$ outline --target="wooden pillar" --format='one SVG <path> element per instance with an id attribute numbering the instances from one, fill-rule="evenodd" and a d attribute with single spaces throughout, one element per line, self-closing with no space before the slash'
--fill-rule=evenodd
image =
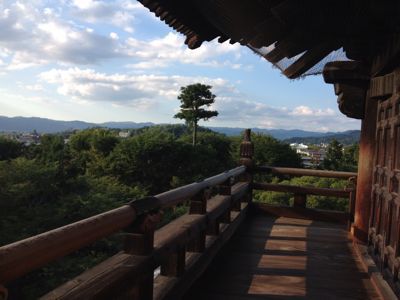
<path id="1" fill-rule="evenodd" d="M 359 153 L 358 174 L 356 194 L 355 211 L 353 230 L 354 237 L 360 242 L 366 243 L 368 239 L 368 233 L 370 212 L 371 200 L 371 194 L 373 179 L 373 173 L 374 161 L 376 124 L 377 112 L 377 100 L 371 98 L 367 96 L 365 106 L 365 115 L 363 121 L 362 119 L 361 132 L 359 146 Z"/>
<path id="2" fill-rule="evenodd" d="M 335 88 L 335 94 L 338 95 L 338 102 L 340 111 L 350 118 L 362 119 L 361 132 L 359 146 L 358 180 L 356 192 L 355 215 L 355 219 L 353 229 L 353 234 L 356 240 L 366 242 L 368 238 L 368 233 L 373 171 L 373 164 L 375 148 L 375 138 L 377 107 L 377 101 L 370 97 L 368 90 L 371 81 L 370 70 L 370 66 L 364 62 L 352 61 L 337 61 L 328 63 L 324 66 L 323 75 L 326 83 L 333 83 Z"/>

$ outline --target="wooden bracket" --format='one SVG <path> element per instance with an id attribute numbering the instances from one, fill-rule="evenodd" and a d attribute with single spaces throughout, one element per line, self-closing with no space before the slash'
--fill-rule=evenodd
<path id="1" fill-rule="evenodd" d="M 326 83 L 334 84 L 335 93 L 338 97 L 338 102 L 339 110 L 348 117 L 358 119 L 364 119 L 366 92 L 369 86 L 370 78 L 366 65 L 360 62 L 354 61 L 334 61 L 326 64 L 323 70 L 323 76 Z"/>

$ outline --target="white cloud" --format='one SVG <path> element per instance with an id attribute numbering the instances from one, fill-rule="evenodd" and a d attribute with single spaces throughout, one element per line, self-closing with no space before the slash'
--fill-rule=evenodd
<path id="1" fill-rule="evenodd" d="M 72 2 L 63 2 L 71 5 L 50 8 L 45 6 L 40 7 L 36 1 L 24 3 L 5 2 L 0 4 L 0 55 L 7 53 L 4 70 L 18 70 L 35 66 L 56 63 L 60 65 L 97 65 L 105 60 L 117 58 L 130 58 L 132 62 L 128 66 L 133 69 L 144 70 L 165 68 L 174 64 L 186 64 L 209 67 L 225 67 L 235 69 L 250 69 L 237 61 L 240 56 L 240 44 L 232 45 L 228 43 L 221 44 L 216 41 L 205 43 L 197 49 L 191 51 L 184 43 L 184 36 L 171 32 L 162 37 L 144 40 L 129 36 L 110 26 L 110 24 L 129 32 L 133 32 L 132 23 L 135 13 L 144 9 L 140 3 L 124 0 L 114 2 L 87 0 L 83 1 L 77 0 Z M 102 22 L 111 29 L 106 33 L 98 25 L 88 26 L 87 22 L 92 23 Z M 70 20 L 65 13 L 72 9 L 72 15 L 80 18 Z"/>
<path id="2" fill-rule="evenodd" d="M 72 1 L 71 13 L 77 18 L 89 23 L 105 23 L 112 24 L 130 33 L 134 31 L 132 24 L 135 18 L 135 13 L 145 10 L 143 6 L 137 2 L 124 0 L 114 1 L 75 0 Z"/>
<path id="3" fill-rule="evenodd" d="M 211 85 L 213 93 L 217 95 L 216 101 L 211 108 L 219 111 L 219 117 L 210 120 L 209 124 L 223 126 L 277 128 L 295 128 L 316 131 L 338 131 L 356 127 L 360 122 L 346 118 L 339 113 L 330 108 L 314 108 L 302 105 L 293 108 L 281 107 L 274 107 L 262 102 L 251 100 L 228 81 L 221 78 L 150 75 L 128 75 L 115 73 L 111 74 L 101 73 L 91 69 L 71 68 L 67 69 L 54 69 L 40 74 L 39 79 L 44 83 L 56 84 L 58 93 L 72 99 L 77 103 L 87 103 L 106 102 L 119 107 L 133 107 L 137 110 L 150 110 L 159 109 L 162 105 L 176 101 L 176 109 L 179 105 L 177 98 L 180 91 L 180 87 L 197 82 Z M 173 115 L 172 108 L 169 115 Z"/>
<path id="4" fill-rule="evenodd" d="M 155 75 L 139 75 L 111 74 L 99 73 L 92 69 L 68 68 L 70 69 L 53 69 L 39 74 L 39 81 L 58 85 L 57 90 L 59 94 L 69 97 L 77 101 L 89 101 L 93 102 L 104 101 L 120 105 L 137 105 L 141 102 L 140 107 L 145 107 L 144 103 L 150 103 L 167 99 L 175 99 L 179 93 L 180 87 L 196 82 L 200 82 L 214 86 L 216 91 L 222 91 L 230 88 L 227 81 L 220 78 L 215 79 L 204 77 L 163 76 Z"/>
<path id="5" fill-rule="evenodd" d="M 234 123 L 236 127 L 250 127 L 273 128 L 300 129 L 314 131 L 334 131 L 347 130 L 349 127 L 354 128 L 361 124 L 356 120 L 347 118 L 338 112 L 330 108 L 323 109 L 319 108 L 313 108 L 302 105 L 294 108 L 280 107 L 274 107 L 258 101 L 248 100 L 246 96 L 239 93 L 235 95 L 233 94 L 223 97 L 217 97 L 216 103 L 211 107 L 219 112 L 218 118 L 210 121 L 214 125 L 221 125 Z"/>
<path id="6" fill-rule="evenodd" d="M 0 32 L 0 45 L 1 53 L 7 53 L 8 59 L 8 65 L 7 69 L 12 70 L 19 69 L 51 63 L 90 64 L 94 64 L 102 60 L 117 57 L 122 57 L 125 55 L 118 51 L 118 44 L 114 36 L 104 36 L 76 23 L 64 20 L 50 8 L 39 9 L 32 3 L 28 2 L 23 4 L 17 2 L 15 3 L 0 3 L 0 26 L 2 29 Z"/>
<path id="7" fill-rule="evenodd" d="M 292 115 L 297 116 L 331 116 L 335 115 L 335 112 L 331 109 L 330 108 L 324 109 L 313 109 L 307 106 L 302 105 L 304 106 L 299 106 L 295 107 L 291 113 Z"/>
<path id="8" fill-rule="evenodd" d="M 110 34 L 110 38 L 114 40 L 118 40 L 119 38 L 118 34 L 114 32 L 111 32 Z"/>
<path id="9" fill-rule="evenodd" d="M 35 91 L 43 91 L 44 89 L 42 85 L 38 84 L 33 84 L 35 85 L 27 85 L 24 87 L 28 90 Z"/>
<path id="10" fill-rule="evenodd" d="M 223 66 L 235 69 L 241 68 L 241 64 L 225 60 L 221 62 L 215 59 L 227 54 L 235 54 L 240 52 L 240 45 L 237 44 L 233 45 L 226 43 L 221 44 L 214 40 L 209 43 L 205 43 L 200 47 L 194 50 L 188 49 L 184 42 L 185 38 L 181 35 L 170 32 L 166 36 L 147 41 L 139 40 L 131 37 L 126 40 L 125 53 L 133 58 L 139 60 L 139 62 L 127 65 L 129 67 L 139 69 L 152 69 L 169 66 L 175 63 L 191 64 L 212 67 L 219 67 Z"/>

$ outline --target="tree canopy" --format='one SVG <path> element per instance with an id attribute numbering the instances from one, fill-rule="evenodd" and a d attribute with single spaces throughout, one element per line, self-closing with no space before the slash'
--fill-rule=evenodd
<path id="1" fill-rule="evenodd" d="M 196 83 L 185 87 L 181 87 L 181 92 L 178 98 L 181 102 L 180 111 L 174 116 L 175 118 L 184 119 L 186 123 L 193 131 L 193 135 L 192 144 L 196 146 L 197 140 L 197 132 L 198 122 L 201 120 L 207 120 L 218 115 L 217 111 L 208 110 L 204 107 L 208 107 L 215 102 L 215 95 L 211 91 L 211 85 L 205 85 L 200 83 Z"/>
<path id="2" fill-rule="evenodd" d="M 344 146 L 335 139 L 330 142 L 327 148 L 325 157 L 322 163 L 322 168 L 329 170 L 346 171 L 353 171 L 351 172 L 357 171 L 358 159 L 358 148 L 359 148 L 358 144 L 354 144 L 349 146 L 343 147 Z"/>

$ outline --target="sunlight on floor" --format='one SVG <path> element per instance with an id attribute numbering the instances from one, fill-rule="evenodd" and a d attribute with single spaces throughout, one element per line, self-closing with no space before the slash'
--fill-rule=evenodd
<path id="1" fill-rule="evenodd" d="M 306 296 L 306 278 L 299 276 L 288 276 L 266 275 L 254 275 L 248 291 L 248 294 L 276 295 L 285 296 Z"/>

